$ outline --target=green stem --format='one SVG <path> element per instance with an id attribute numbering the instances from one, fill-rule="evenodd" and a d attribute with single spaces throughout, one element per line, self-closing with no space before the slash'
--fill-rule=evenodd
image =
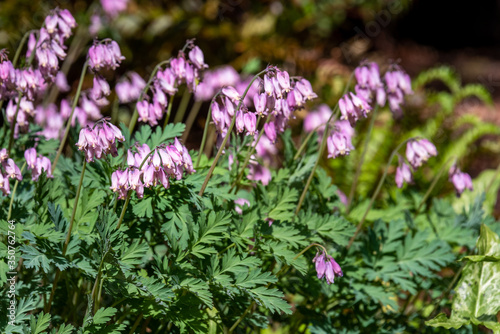
<path id="1" fill-rule="evenodd" d="M 11 217 L 12 209 L 15 196 L 16 192 L 19 182 L 19 180 L 16 180 L 12 193 L 8 212 L 7 221 L 9 221 Z M 26 162 L 24 162 L 20 171 L 22 175 L 22 173 L 26 165 Z"/>
<path id="2" fill-rule="evenodd" d="M 229 191 L 229 193 L 238 185 L 242 178 L 245 172 L 246 167 L 250 161 L 251 157 L 255 151 L 256 147 L 258 144 L 265 130 L 264 126 L 263 126 L 259 133 L 259 134 L 254 144 L 250 146 L 249 150 L 246 155 L 245 159 L 243 163 L 241 171 L 238 175 L 235 181 L 231 187 Z M 270 120 L 272 115 L 270 112 L 266 120 L 265 124 L 269 123 Z"/>
<path id="3" fill-rule="evenodd" d="M 118 224 L 116 228 L 117 231 L 120 227 L 123 221 L 125 213 L 131 197 L 132 191 L 129 191 L 127 195 L 127 197 L 120 216 Z"/>
<path id="4" fill-rule="evenodd" d="M 85 76 L 88 66 L 88 59 L 83 66 L 76 94 L 73 101 L 72 110 L 67 122 L 66 128 L 55 158 L 52 164 L 52 175 L 57 167 L 56 166 L 61 154 L 68 136 L 69 134 L 74 112 L 78 103 L 82 88 Z"/>
<path id="5" fill-rule="evenodd" d="M 357 226 L 356 230 L 354 234 L 346 247 L 346 251 L 350 249 L 356 237 L 359 233 L 371 208 L 372 208 L 373 204 L 381 189 L 384 182 L 393 159 L 399 150 L 406 142 L 411 139 L 408 139 L 399 144 L 392 152 L 389 159 L 383 174 L 382 178 L 381 178 L 373 195 L 372 196 L 368 206 L 361 220 Z"/>
<path id="6" fill-rule="evenodd" d="M 197 100 L 193 105 L 190 111 L 187 119 L 185 124 L 185 128 L 184 132 L 182 136 L 182 141 L 184 142 L 186 141 L 188 137 L 193 124 L 196 119 L 197 116 L 202 104 L 202 101 Z"/>
<path id="7" fill-rule="evenodd" d="M 221 92 L 220 90 L 212 99 L 209 108 L 206 120 L 201 144 L 200 145 L 198 156 L 196 163 L 195 168 L 198 168 L 204 148 L 206 143 L 208 132 L 211 116 L 213 102 L 214 104 L 216 99 L 220 94 Z"/>
<path id="8" fill-rule="evenodd" d="M 10 156 L 10 154 L 13 143 L 15 129 L 15 125 L 17 120 L 18 114 L 20 107 L 22 92 L 20 92 L 18 93 L 17 102 L 16 111 L 13 119 L 11 124 L 9 141 L 8 145 L 8 149 L 7 151 Z"/>
<path id="9" fill-rule="evenodd" d="M 335 114 L 335 119 L 339 110 L 339 103 L 337 102 L 336 106 L 330 117 L 326 123 L 320 146 L 319 152 L 318 153 L 318 157 L 306 183 L 306 185 L 302 193 L 297 206 L 295 213 L 297 215 L 301 207 L 306 195 L 308 189 L 313 178 L 321 157 L 326 145 L 328 134 L 330 124 Z M 344 89 L 342 97 L 346 94 L 349 88 L 355 72 L 352 72 Z M 298 154 L 295 155 L 298 157 Z"/>
<path id="10" fill-rule="evenodd" d="M 156 74 L 160 68 L 162 66 L 165 64 L 170 62 L 170 59 L 161 62 L 156 65 L 146 85 L 140 95 L 137 101 L 137 102 L 142 101 L 146 93 L 149 89 L 154 79 Z M 129 131 L 131 135 L 133 133 L 132 132 L 137 122 L 138 118 L 137 104 L 136 102 L 134 110 L 133 115 L 129 124 Z"/>
<path id="11" fill-rule="evenodd" d="M 86 168 L 87 161 L 84 158 L 83 163 L 82 171 L 81 173 L 79 183 L 78 185 L 76 194 L 72 213 L 68 230 L 65 242 L 63 248 L 62 255 L 64 256 L 66 252 L 70 239 L 73 226 L 75 218 L 77 206 L 82 185 Z"/>
<path id="12" fill-rule="evenodd" d="M 55 291 L 60 277 L 61 271 L 57 268 L 55 275 L 54 281 L 53 282 L 51 291 L 49 299 L 45 307 L 45 313 L 49 313 L 51 309 L 51 305 L 54 297 L 55 295 Z"/>
<path id="13" fill-rule="evenodd" d="M 222 154 L 223 149 L 224 150 L 233 128 L 235 123 L 236 117 L 236 112 L 240 109 L 243 102 L 248 92 L 254 81 L 258 78 L 263 74 L 267 72 L 267 69 L 262 71 L 255 75 L 248 85 L 244 93 L 240 99 L 238 106 L 235 110 L 235 114 L 228 129 L 227 133 L 218 151 L 210 168 L 203 184 L 198 195 L 202 196 L 206 188 L 214 170 L 219 159 Z"/>
<path id="14" fill-rule="evenodd" d="M 87 161 L 84 159 L 82 170 L 79 182 L 77 189 L 74 205 L 70 222 L 65 242 L 63 246 L 62 253 L 63 257 L 66 253 L 67 249 L 70 239 L 77 207 L 78 201 L 85 172 L 86 168 Z M 50 312 L 51 306 L 55 293 L 58 281 L 60 277 L 61 271 L 57 268 L 48 303 L 46 306 L 45 311 L 46 313 Z"/>
<path id="15" fill-rule="evenodd" d="M 175 94 L 171 96 L 168 102 L 168 106 L 167 108 L 166 115 L 163 126 L 163 130 L 166 127 L 169 121 L 173 104 Z"/>
<path id="16" fill-rule="evenodd" d="M 370 121 L 368 132 L 367 132 L 364 145 L 363 150 L 360 157 L 360 160 L 357 165 L 355 175 L 350 191 L 346 207 L 346 214 L 350 213 L 349 212 L 350 206 L 352 202 L 359 178 L 364 161 L 368 148 L 368 146 L 373 129 L 379 105 L 377 104 L 372 113 L 372 117 Z"/>
<path id="17" fill-rule="evenodd" d="M 116 96 L 114 101 L 113 101 L 111 117 L 111 123 L 116 123 L 116 122 L 118 118 L 119 105 L 119 101 L 117 97 Z"/>
<path id="18" fill-rule="evenodd" d="M 323 126 L 325 124 L 321 124 L 308 134 L 304 141 L 302 143 L 298 150 L 294 156 L 294 160 L 298 159 L 298 158 L 304 150 L 307 145 L 308 142 L 319 127 Z"/>
<path id="19" fill-rule="evenodd" d="M 139 326 L 141 319 L 142 321 L 143 316 L 142 312 L 138 318 L 137 318 L 130 331 L 129 334 L 133 334 L 138 326 Z"/>
<path id="20" fill-rule="evenodd" d="M 415 217 L 418 215 L 421 209 L 430 195 L 432 191 L 436 185 L 445 169 L 449 163 L 452 159 L 455 159 L 455 157 L 451 157 L 446 161 L 435 176 L 431 184 L 420 203 L 415 213 Z"/>
<path id="21" fill-rule="evenodd" d="M 99 294 L 96 295 L 96 294 L 98 283 L 101 277 L 103 264 L 104 264 L 104 259 L 107 254 L 107 253 L 108 252 L 104 253 L 103 258 L 102 258 L 98 269 L 98 273 L 95 280 L 91 294 L 91 297 L 94 302 L 94 315 L 98 308 L 98 297 L 96 297 L 101 295 Z"/>
<path id="22" fill-rule="evenodd" d="M 336 119 L 339 110 L 339 106 L 337 102 L 337 104 L 334 111 L 331 115 L 325 126 L 319 151 L 318 152 L 318 157 L 309 176 L 305 186 L 298 203 L 295 211 L 295 215 L 298 215 L 306 195 L 309 187 L 311 183 L 320 160 L 327 143 L 327 139 L 329 130 L 329 126 L 332 119 Z"/>
<path id="23" fill-rule="evenodd" d="M 12 62 L 13 67 L 15 68 L 19 59 L 20 55 L 25 43 L 29 36 L 33 31 L 34 30 L 29 30 L 31 31 L 27 31 L 23 36 L 17 49 Z M 33 50 L 33 54 L 35 51 L 36 50 Z"/>
<path id="24" fill-rule="evenodd" d="M 238 319 L 231 327 L 228 332 L 229 334 L 233 332 L 241 322 L 255 304 L 254 300 L 247 308 L 244 312 Z"/>
<path id="25" fill-rule="evenodd" d="M 182 122 L 190 100 L 191 94 L 187 88 L 184 91 L 179 107 L 176 113 L 176 115 L 174 119 L 174 123 L 178 123 Z"/>

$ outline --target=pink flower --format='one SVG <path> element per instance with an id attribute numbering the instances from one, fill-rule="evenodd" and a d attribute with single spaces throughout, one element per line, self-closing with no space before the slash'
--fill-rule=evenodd
<path id="1" fill-rule="evenodd" d="M 313 261 L 315 264 L 315 266 L 317 274 L 318 279 L 322 279 L 324 277 L 326 269 L 326 265 L 324 257 L 324 253 L 317 253 Z"/>
<path id="2" fill-rule="evenodd" d="M 122 55 L 119 46 L 117 42 L 112 40 L 106 40 L 99 42 L 95 41 L 93 46 L 91 46 L 88 52 L 89 66 L 94 72 L 98 72 L 100 70 L 104 68 L 115 70 L 120 64 L 123 59 L 126 59 Z"/>
<path id="3" fill-rule="evenodd" d="M 126 10 L 128 2 L 128 0 L 101 0 L 101 5 L 106 14 L 112 18 L 115 18 L 120 13 Z"/>
<path id="4" fill-rule="evenodd" d="M 189 58 L 194 65 L 199 69 L 203 69 L 208 67 L 209 66 L 204 63 L 204 56 L 202 51 L 198 46 L 194 46 L 193 49 L 190 50 L 189 54 Z"/>
<path id="5" fill-rule="evenodd" d="M 0 189 L 4 195 L 9 195 L 10 193 L 10 188 L 9 179 L 8 177 L 3 175 L 0 172 Z"/>
<path id="6" fill-rule="evenodd" d="M 437 151 L 435 147 L 431 142 L 426 139 L 422 139 L 418 140 L 417 139 L 413 139 L 407 142 L 406 157 L 408 161 L 413 168 L 418 168 L 432 156 L 437 156 Z"/>
<path id="7" fill-rule="evenodd" d="M 404 182 L 409 183 L 413 182 L 412 181 L 412 176 L 410 167 L 408 164 L 404 163 L 402 159 L 400 157 L 399 161 L 399 165 L 396 170 L 395 180 L 398 188 L 402 188 Z"/>
<path id="8" fill-rule="evenodd" d="M 222 93 L 234 102 L 238 102 L 241 98 L 240 94 L 239 94 L 235 88 L 231 86 L 227 86 L 227 87 L 222 88 Z"/>
<path id="9" fill-rule="evenodd" d="M 117 127 L 105 120 L 98 123 L 91 128 L 88 126 L 82 129 L 79 135 L 79 139 L 76 145 L 80 151 L 84 151 L 87 162 L 94 161 L 94 158 L 100 159 L 105 154 L 110 154 L 113 156 L 117 156 L 118 152 L 116 146 L 117 142 L 123 142 L 125 139 L 121 132 Z"/>
<path id="10" fill-rule="evenodd" d="M 318 279 L 326 278 L 327 284 L 335 283 L 334 282 L 335 277 L 342 277 L 343 275 L 341 268 L 335 260 L 331 256 L 321 252 L 322 253 L 317 253 L 313 261 L 315 264 Z"/>
<path id="11" fill-rule="evenodd" d="M 467 189 L 471 191 L 473 190 L 473 186 L 471 178 L 469 174 L 461 172 L 456 165 L 454 165 L 450 168 L 449 173 L 449 178 L 450 182 L 454 185 L 457 197 L 460 197 L 464 190 Z"/>
<path id="12" fill-rule="evenodd" d="M 335 158 L 341 155 L 348 155 L 351 149 L 350 147 L 350 143 L 346 137 L 346 136 L 339 132 L 333 132 L 333 134 L 328 137 L 327 140 L 328 158 Z"/>
<path id="13" fill-rule="evenodd" d="M 262 182 L 263 185 L 268 185 L 272 177 L 271 173 L 269 169 L 261 165 L 256 163 L 253 163 L 249 165 L 250 172 L 249 170 L 248 178 L 249 180 L 258 181 Z"/>
<path id="14" fill-rule="evenodd" d="M 19 181 L 23 180 L 22 179 L 22 176 L 19 168 L 15 163 L 13 159 L 8 158 L 7 161 L 3 161 L 2 164 L 3 168 L 4 168 L 6 173 L 5 177 L 11 178 L 15 178 Z"/>

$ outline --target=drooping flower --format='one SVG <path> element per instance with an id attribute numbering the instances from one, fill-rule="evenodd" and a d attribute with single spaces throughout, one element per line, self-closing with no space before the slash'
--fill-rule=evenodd
<path id="1" fill-rule="evenodd" d="M 335 158 L 341 155 L 348 155 L 351 149 L 350 144 L 347 137 L 340 132 L 335 131 L 327 138 L 327 142 L 328 158 Z"/>
<path id="2" fill-rule="evenodd" d="M 364 99 L 352 93 L 350 93 L 343 96 L 339 101 L 339 107 L 341 114 L 341 120 L 348 120 L 353 128 L 355 124 L 360 118 L 366 118 L 368 113 L 373 108 Z"/>
<path id="3" fill-rule="evenodd" d="M 135 152 L 130 149 L 127 153 L 127 161 L 128 167 L 124 170 L 117 170 L 112 174 L 111 185 L 110 189 L 118 193 L 118 199 L 125 199 L 129 190 L 135 190 L 139 199 L 143 197 L 144 188 L 149 188 L 160 184 L 167 190 L 170 186 L 170 178 L 180 180 L 184 172 L 191 174 L 195 172 L 192 164 L 192 160 L 186 147 L 175 137 L 173 145 L 162 144 L 151 151 L 147 144 L 140 145 L 134 144 Z"/>
<path id="4" fill-rule="evenodd" d="M 386 72 L 385 76 L 385 80 L 387 89 L 387 98 L 391 111 L 398 117 L 401 113 L 401 106 L 404 102 L 404 96 L 413 94 L 411 86 L 411 80 L 408 74 L 398 65 L 394 64 L 390 70 Z"/>
<path id="5" fill-rule="evenodd" d="M 103 9 L 108 16 L 112 18 L 115 18 L 120 13 L 126 10 L 129 0 L 101 0 L 101 5 Z"/>
<path id="6" fill-rule="evenodd" d="M 400 156 L 399 161 L 399 165 L 396 170 L 395 181 L 397 185 L 398 188 L 402 188 L 404 182 L 409 183 L 411 183 L 413 179 L 410 166 L 404 162 L 402 158 Z"/>
<path id="7" fill-rule="evenodd" d="M 413 139 L 407 142 L 406 157 L 411 166 L 415 169 L 419 167 L 431 157 L 437 155 L 437 151 L 435 147 L 431 142 L 426 139 Z"/>
<path id="8" fill-rule="evenodd" d="M 99 75 L 95 75 L 93 81 L 93 86 L 91 91 L 89 95 L 94 101 L 99 100 L 105 97 L 110 95 L 111 91 L 110 92 L 110 87 L 108 83 L 103 77 Z"/>
<path id="9" fill-rule="evenodd" d="M 52 171 L 51 160 L 46 157 L 39 155 L 38 156 L 35 148 L 31 148 L 26 150 L 24 154 L 26 161 L 28 169 L 32 171 L 32 180 L 37 181 L 39 177 L 44 170 L 47 174 L 47 178 L 53 178 Z"/>
<path id="10" fill-rule="evenodd" d="M 329 255 L 328 255 L 322 251 L 318 252 L 313 260 L 317 274 L 318 279 L 322 279 L 324 277 L 328 285 L 334 282 L 335 277 L 342 277 L 343 275 L 341 268 L 335 260 Z"/>
<path id="11" fill-rule="evenodd" d="M 469 174 L 460 171 L 460 169 L 455 165 L 454 165 L 450 168 L 449 173 L 449 180 L 453 185 L 455 189 L 457 197 L 460 197 L 466 188 L 472 192 L 473 188 L 472 180 Z"/>
<path id="12" fill-rule="evenodd" d="M 10 194 L 10 186 L 9 179 L 14 178 L 21 182 L 22 176 L 21 172 L 19 168 L 15 163 L 13 159 L 9 158 L 8 151 L 4 148 L 0 150 L 0 191 L 5 195 Z"/>
<path id="13" fill-rule="evenodd" d="M 101 159 L 104 154 L 110 154 L 113 156 L 117 156 L 118 154 L 116 146 L 117 142 L 123 142 L 125 139 L 119 129 L 114 125 L 105 120 L 98 122 L 92 128 L 87 126 L 80 131 L 79 139 L 76 145 L 80 151 L 84 151 L 87 162 L 93 162 L 94 158 Z"/>
<path id="14" fill-rule="evenodd" d="M 209 68 L 207 67 L 209 66 L 205 64 L 204 59 L 204 55 L 202 51 L 198 46 L 194 46 L 189 52 L 189 58 L 194 65 L 199 69 Z"/>
<path id="15" fill-rule="evenodd" d="M 95 40 L 94 44 L 90 48 L 88 52 L 88 62 L 89 68 L 96 72 L 100 71 L 102 69 L 110 69 L 115 70 L 125 58 L 122 56 L 120 48 L 117 42 L 113 40 L 107 39 L 99 42 Z"/>
<path id="16" fill-rule="evenodd" d="M 355 87 L 356 95 L 360 97 L 366 101 L 372 101 L 375 96 L 376 103 L 381 106 L 385 105 L 386 93 L 383 85 L 380 78 L 380 74 L 379 69 L 377 63 L 373 62 L 363 62 L 360 66 L 355 69 L 355 76 L 357 81 L 357 85 Z"/>

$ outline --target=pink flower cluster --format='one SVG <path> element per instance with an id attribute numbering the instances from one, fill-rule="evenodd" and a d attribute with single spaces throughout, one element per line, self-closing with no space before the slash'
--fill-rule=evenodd
<path id="1" fill-rule="evenodd" d="M 291 80 L 288 73 L 270 65 L 263 79 L 256 80 L 249 90 L 244 102 L 240 100 L 242 93 L 232 86 L 223 87 L 220 96 L 212 102 L 212 119 L 219 135 L 219 144 L 226 135 L 233 117 L 236 117 L 235 124 L 237 133 L 246 132 L 246 135 L 256 135 L 257 116 L 263 117 L 271 114 L 272 118 L 265 128 L 265 132 L 271 142 L 275 142 L 278 134 L 284 132 L 289 120 L 293 117 L 293 111 L 303 107 L 306 101 L 317 97 L 308 81 L 302 78 Z"/>
<path id="2" fill-rule="evenodd" d="M 38 156 L 35 148 L 31 148 L 26 150 L 24 154 L 26 162 L 28 169 L 32 171 L 32 180 L 37 181 L 39 177 L 44 170 L 47 174 L 47 178 L 53 178 L 51 167 L 51 161 L 46 157 L 39 155 Z"/>
<path id="3" fill-rule="evenodd" d="M 25 132 L 29 130 L 29 119 L 34 116 L 34 111 L 33 102 L 23 97 L 18 101 L 17 96 L 15 99 L 11 99 L 7 105 L 6 110 L 7 119 L 11 124 L 16 116 L 16 125 L 15 130 L 16 136 L 19 131 Z M 17 112 L 17 118 L 16 115 L 16 110 Z"/>
<path id="4" fill-rule="evenodd" d="M 101 41 L 95 41 L 93 46 L 91 46 L 88 52 L 88 62 L 89 68 L 95 72 L 97 72 L 103 69 L 110 69 L 115 70 L 125 58 L 122 56 L 120 48 L 117 42 L 110 39 L 106 39 Z"/>
<path id="5" fill-rule="evenodd" d="M 9 179 L 14 178 L 21 182 L 22 178 L 21 172 L 19 168 L 15 163 L 13 159 L 9 158 L 8 151 L 4 148 L 0 150 L 0 189 L 4 195 L 10 194 L 10 188 Z"/>
<path id="6" fill-rule="evenodd" d="M 66 9 L 54 9 L 52 13 L 45 18 L 45 24 L 39 31 L 38 40 L 34 33 L 30 34 L 28 42 L 27 58 L 34 52 L 37 60 L 39 69 L 44 78 L 49 78 L 52 82 L 55 78 L 59 69 L 59 60 L 64 60 L 66 55 L 64 42 L 72 35 L 72 29 L 77 26 L 76 22 L 71 13 Z"/>
<path id="7" fill-rule="evenodd" d="M 69 11 L 65 9 L 55 9 L 45 18 L 44 27 L 30 34 L 28 42 L 27 58 L 32 57 L 36 60 L 37 66 L 33 66 L 23 69 L 15 69 L 6 56 L 5 51 L 0 51 L 0 99 L 10 99 L 6 111 L 9 122 L 16 122 L 15 133 L 16 138 L 20 131 L 26 132 L 29 128 L 29 121 L 34 115 L 34 108 L 33 104 L 47 89 L 54 82 L 59 86 L 66 84 L 64 75 L 59 72 L 59 61 L 66 57 L 64 42 L 72 35 L 72 29 L 76 27 L 75 20 Z M 18 99 L 17 94 L 22 92 L 22 97 Z M 17 118 L 14 119 L 17 111 Z"/>
<path id="8" fill-rule="evenodd" d="M 349 120 L 350 124 L 354 127 L 356 122 L 361 118 L 366 118 L 368 114 L 372 109 L 371 105 L 364 99 L 356 95 L 351 92 L 351 93 L 344 95 L 339 101 L 339 107 L 341 114 L 341 119 L 345 120 Z"/>
<path id="9" fill-rule="evenodd" d="M 160 69 L 157 73 L 152 87 L 150 88 L 153 94 L 151 102 L 148 95 L 145 99 L 138 102 L 136 107 L 139 115 L 139 121 L 155 126 L 163 116 L 169 102 L 166 95 L 173 96 L 177 91 L 179 85 L 185 83 L 190 91 L 195 91 L 197 82 L 200 80 L 200 75 L 202 70 L 208 67 L 204 62 L 204 57 L 203 53 L 199 47 L 193 45 L 192 41 L 188 41 L 188 45 L 191 49 L 188 53 L 188 59 L 183 51 L 180 51 L 177 57 L 170 60 L 169 66 L 163 70 Z"/>
<path id="10" fill-rule="evenodd" d="M 16 96 L 16 88 L 17 84 L 16 79 L 16 72 L 11 61 L 8 61 L 7 52 L 4 48 L 0 52 L 0 99 L 9 98 Z"/>
<path id="11" fill-rule="evenodd" d="M 105 13 L 111 17 L 112 18 L 116 17 L 119 13 L 125 11 L 127 7 L 129 0 L 101 0 L 101 5 Z"/>
<path id="12" fill-rule="evenodd" d="M 355 148 L 352 144 L 352 139 L 355 135 L 355 131 L 348 120 L 341 120 L 331 123 L 331 131 L 327 139 L 328 158 L 335 158 L 341 155 L 347 155 Z M 322 135 L 323 137 L 325 127 L 329 120 L 332 114 L 332 110 L 327 105 L 323 104 L 318 107 L 317 110 L 309 113 L 304 120 L 304 130 L 308 132 L 316 130 L 318 133 L 318 141 L 321 141 Z"/>
<path id="13" fill-rule="evenodd" d="M 461 171 L 456 165 L 454 165 L 450 168 L 449 173 L 449 178 L 450 182 L 454 185 L 457 197 L 459 197 L 463 193 L 465 189 L 471 190 L 472 192 L 473 188 L 472 180 L 469 174 L 462 172 Z"/>
<path id="14" fill-rule="evenodd" d="M 135 101 L 139 98 L 142 91 L 146 85 L 146 83 L 139 74 L 133 72 L 129 72 L 126 74 L 126 78 L 117 83 L 115 87 L 115 90 L 119 100 L 122 103 L 129 103 Z"/>
<path id="15" fill-rule="evenodd" d="M 92 128 L 88 126 L 80 130 L 79 139 L 76 145 L 80 151 L 84 151 L 87 162 L 93 162 L 94 158 L 101 159 L 104 154 L 110 154 L 113 156 L 118 156 L 116 145 L 117 142 L 122 142 L 125 140 L 120 130 L 114 125 L 105 120 L 98 122 Z"/>
<path id="16" fill-rule="evenodd" d="M 406 152 L 406 157 L 408 164 L 400 157 L 399 160 L 399 165 L 396 170 L 395 180 L 398 187 L 402 188 L 404 182 L 411 183 L 412 181 L 412 169 L 417 169 L 431 157 L 437 155 L 437 151 L 435 146 L 427 139 L 412 139 L 407 143 Z"/>
<path id="17" fill-rule="evenodd" d="M 318 279 L 325 278 L 328 284 L 334 283 L 335 277 L 342 277 L 343 273 L 338 263 L 329 255 L 322 251 L 323 252 L 318 252 L 313 260 L 314 261 Z"/>
<path id="18" fill-rule="evenodd" d="M 357 96 L 366 101 L 371 102 L 375 96 L 377 104 L 381 106 L 385 105 L 386 98 L 386 94 L 383 83 L 381 81 L 379 69 L 377 63 L 373 62 L 363 62 L 360 66 L 355 69 L 355 76 L 357 81 L 357 85 L 355 87 L 355 91 Z"/>
<path id="19" fill-rule="evenodd" d="M 332 131 L 330 135 L 327 139 L 328 158 L 335 158 L 341 155 L 347 155 L 355 148 L 352 144 L 352 137 L 354 136 L 355 132 L 348 121 L 345 120 L 335 121 Z"/>
<path id="20" fill-rule="evenodd" d="M 61 130 L 64 126 L 65 122 L 69 117 L 71 113 L 71 108 L 67 99 L 62 99 L 59 108 L 54 104 L 50 104 L 45 107 L 42 105 L 38 105 L 35 110 L 35 123 L 42 126 L 42 131 L 38 134 L 42 135 L 47 139 L 57 139 L 62 135 Z"/>
<path id="21" fill-rule="evenodd" d="M 169 178 L 181 179 L 184 171 L 190 174 L 195 172 L 190 155 L 186 147 L 175 137 L 174 144 L 168 145 L 164 144 L 156 147 L 152 152 L 146 143 L 141 146 L 136 144 L 136 152 L 129 150 L 127 157 L 128 168 L 121 170 L 116 170 L 111 177 L 111 190 L 118 193 L 118 199 L 124 199 L 127 195 L 129 190 L 134 190 L 139 198 L 143 198 L 144 188 L 149 188 L 161 183 L 166 190 L 170 185 Z"/>
<path id="22" fill-rule="evenodd" d="M 394 64 L 389 71 L 386 72 L 385 76 L 385 80 L 387 88 L 387 98 L 390 108 L 395 115 L 401 114 L 401 106 L 404 102 L 404 96 L 413 94 L 411 86 L 411 80 L 408 74 L 398 65 Z"/>

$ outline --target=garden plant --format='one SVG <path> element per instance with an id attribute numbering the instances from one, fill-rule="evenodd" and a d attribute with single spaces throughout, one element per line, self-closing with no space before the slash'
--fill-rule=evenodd
<path id="1" fill-rule="evenodd" d="M 490 106 L 492 98 L 480 84 L 464 84 L 450 67 L 436 67 L 411 78 L 397 60 L 381 62 L 365 59 L 346 75 L 334 103 L 322 101 L 322 87 L 284 69 L 283 64 L 267 64 L 249 74 L 239 73 L 229 66 L 211 67 L 196 39 L 189 39 L 170 57 L 152 66 L 146 77 L 127 69 L 128 64 L 115 35 L 86 39 L 76 31 L 89 28 L 65 8 L 53 8 L 38 29 L 26 32 L 15 50 L 0 50 L 0 94 L 3 125 L 0 131 L 0 282 L 2 286 L 0 328 L 7 333 L 309 333 L 500 332 L 500 227 L 491 212 L 500 183 L 497 170 L 486 170 L 473 180 L 464 163 L 474 142 L 486 135 L 500 135 L 500 127 L 470 115 L 451 118 L 456 107 L 473 99 Z M 120 12 L 123 1 L 103 1 L 101 11 L 109 21 Z M 418 113 L 425 107 L 436 112 L 422 122 Z M 69 69 L 79 73 L 74 82 L 67 81 Z M 200 123 L 200 135 L 192 131 Z M 434 90 L 434 83 L 447 88 Z"/>

